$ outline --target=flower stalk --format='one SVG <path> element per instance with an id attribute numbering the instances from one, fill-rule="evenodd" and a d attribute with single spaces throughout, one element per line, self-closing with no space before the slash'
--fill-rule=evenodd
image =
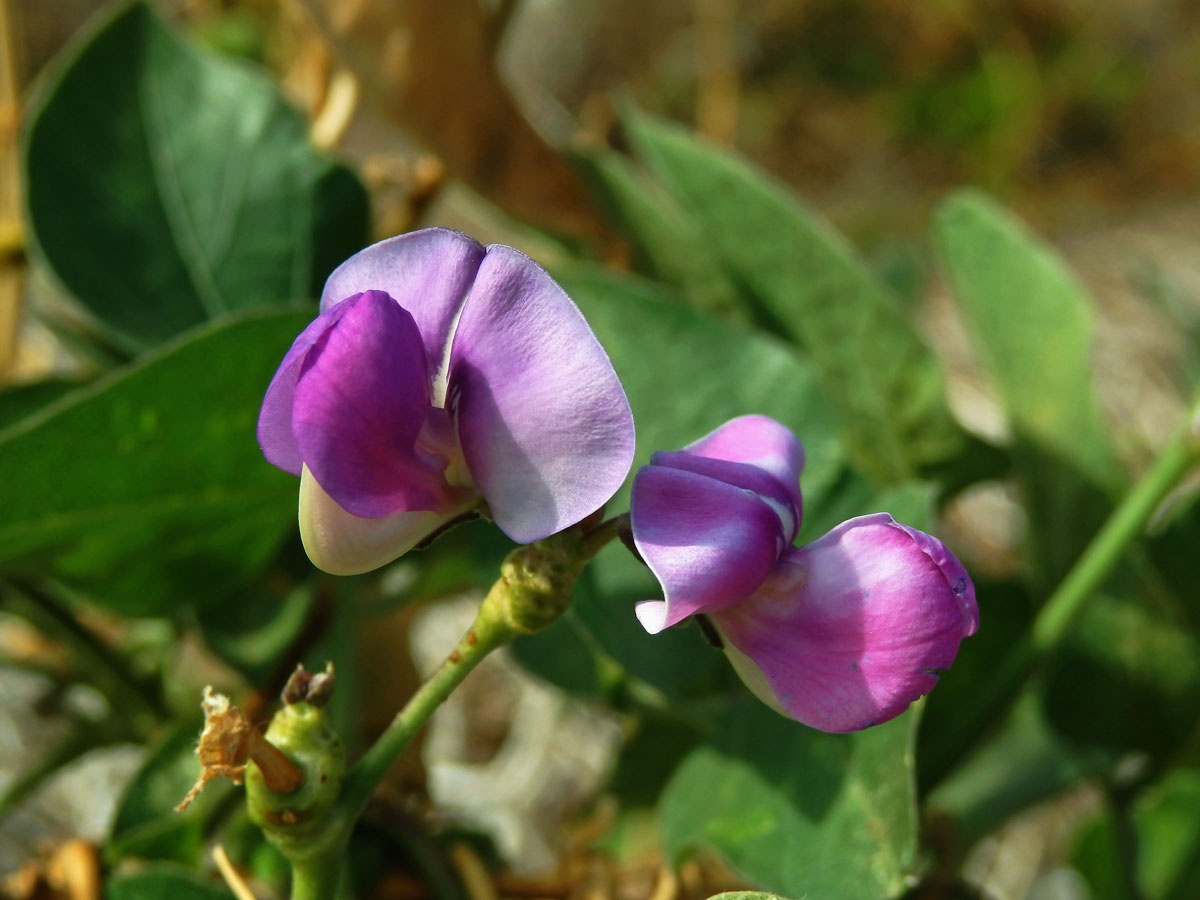
<path id="1" fill-rule="evenodd" d="M 619 518 L 589 528 L 587 522 L 511 552 L 501 567 L 501 575 L 483 599 L 475 620 L 437 670 L 421 686 L 380 737 L 341 779 L 341 745 L 325 723 L 324 710 L 312 700 L 328 698 L 329 684 L 316 677 L 302 700 L 284 705 L 266 732 L 265 739 L 305 772 L 303 784 L 289 792 L 275 792 L 268 783 L 268 771 L 255 759 L 245 772 L 251 817 L 293 866 L 292 900 L 332 900 L 341 879 L 341 864 L 353 827 L 388 770 L 445 699 L 488 654 L 522 634 L 534 633 L 559 617 L 570 604 L 575 580 L 592 557 L 618 533 Z M 299 692 L 292 681 L 284 694 Z"/>

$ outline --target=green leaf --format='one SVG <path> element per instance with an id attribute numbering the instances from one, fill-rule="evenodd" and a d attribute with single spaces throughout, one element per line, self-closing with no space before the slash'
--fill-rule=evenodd
<path id="1" fill-rule="evenodd" d="M 703 245 L 703 238 L 692 221 L 686 217 L 669 194 L 623 154 L 601 149 L 578 156 L 576 161 L 597 198 L 602 209 L 618 229 L 632 242 L 638 271 L 676 286 L 691 305 L 707 311 L 721 313 L 738 320 L 748 319 L 735 286 L 724 271 L 719 260 L 699 250 Z"/>
<path id="2" fill-rule="evenodd" d="M 296 480 L 265 463 L 255 441 L 255 423 L 265 388 L 289 344 L 312 317 L 309 311 L 280 310 L 240 315 L 188 336 L 0 433 L 0 467 L 6 478 L 5 502 L 0 508 L 0 569 L 38 576 L 49 574 L 93 591 L 93 599 L 125 614 L 164 614 L 186 601 L 201 603 L 217 600 L 266 563 L 294 524 Z"/>
<path id="3" fill-rule="evenodd" d="M 1200 856 L 1196 849 L 1200 844 L 1200 772 L 1193 768 L 1180 768 L 1169 772 L 1137 798 L 1132 813 L 1132 822 L 1137 844 L 1136 878 L 1140 896 L 1150 900 L 1187 900 L 1196 896 L 1200 886 Z M 1118 865 L 1123 856 L 1121 839 L 1110 813 L 1091 821 L 1081 830 L 1072 860 L 1074 865 L 1085 877 L 1095 900 L 1122 900 L 1131 895 Z"/>
<path id="4" fill-rule="evenodd" d="M 1093 313 L 1090 298 L 1055 254 L 998 204 L 976 191 L 953 194 L 938 211 L 935 228 L 936 240 L 971 338 L 990 373 L 1018 438 L 1079 469 L 1100 486 L 1120 485 L 1122 477 L 1093 396 L 1091 352 Z"/>
<path id="5" fill-rule="evenodd" d="M 283 659 L 308 623 L 316 600 L 315 584 L 305 584 L 291 590 L 284 596 L 270 596 L 256 585 L 252 590 L 234 593 L 225 603 L 202 606 L 198 611 L 198 621 L 208 647 L 221 658 L 235 667 L 254 685 L 271 683 L 272 676 L 279 674 L 281 664 L 290 668 L 292 661 Z"/>
<path id="6" fill-rule="evenodd" d="M 708 900 L 785 900 L 777 895 L 755 891 L 731 891 L 714 895 Z"/>
<path id="7" fill-rule="evenodd" d="M 756 306 L 759 313 L 772 319 L 783 333 L 801 344 L 816 364 L 822 386 L 836 410 L 855 462 L 876 482 L 890 485 L 916 472 L 919 467 L 951 458 L 961 446 L 962 435 L 948 414 L 939 364 L 922 342 L 901 308 L 857 259 L 843 238 L 804 206 L 788 190 L 731 153 L 703 143 L 682 129 L 638 114 L 626 114 L 624 123 L 640 159 L 698 227 L 708 246 L 695 248 L 695 254 L 713 253 Z"/>
<path id="8" fill-rule="evenodd" d="M 175 808 L 195 782 L 201 769 L 196 753 L 196 743 L 202 727 L 200 718 L 190 718 L 175 727 L 153 750 L 124 793 L 113 821 L 106 855 L 110 862 L 128 858 L 163 859 L 189 864 L 197 861 L 205 843 L 205 819 L 221 801 L 228 785 L 212 782 L 184 813 L 177 812 Z"/>
<path id="9" fill-rule="evenodd" d="M 9 427 L 65 396 L 82 385 L 83 382 L 67 379 L 52 378 L 46 380 L 8 387 L 0 392 L 0 430 Z"/>
<path id="10" fill-rule="evenodd" d="M 108 881 L 104 890 L 104 900 L 229 900 L 233 896 L 225 887 L 215 880 L 202 878 L 198 875 L 172 866 L 159 865 L 149 867 L 131 874 L 116 877 Z"/>
<path id="11" fill-rule="evenodd" d="M 916 820 L 913 798 L 912 735 L 917 720 L 913 713 L 853 735 L 829 735 L 808 729 L 753 702 L 736 707 L 728 722 L 718 724 L 716 743 L 692 751 L 667 786 L 660 806 L 667 854 L 676 863 L 698 847 L 717 851 L 736 871 L 763 887 L 790 896 L 819 897 L 825 900 L 856 900 L 894 896 L 902 889 L 915 852 Z"/>
<path id="12" fill-rule="evenodd" d="M 1114 755 L 1137 750 L 1164 759 L 1193 733 L 1200 710 L 1200 642 L 1177 622 L 1149 606 L 1143 598 L 1126 601 L 1100 595 L 1092 600 L 1057 651 L 1046 679 L 1045 704 L 1051 721 L 1067 738 L 1091 748 L 1103 748 Z"/>
<path id="13" fill-rule="evenodd" d="M 24 156 L 29 215 L 37 248 L 63 283 L 129 349 L 143 348 L 227 312 L 315 297 L 325 277 L 337 263 L 361 247 L 366 238 L 366 196 L 353 173 L 310 148 L 303 119 L 264 76 L 236 62 L 200 51 L 168 30 L 146 3 L 123 4 L 72 48 L 31 107 Z"/>
<path id="14" fill-rule="evenodd" d="M 637 453 L 633 469 L 648 462 L 652 452 L 683 447 L 734 417 L 752 413 L 770 415 L 794 430 L 806 449 L 806 464 L 802 479 L 806 502 L 816 502 L 838 477 L 846 461 L 838 434 L 837 416 L 823 390 L 816 367 L 776 339 L 732 326 L 685 306 L 663 286 L 591 267 L 555 271 L 555 277 L 580 307 L 608 353 L 629 397 L 637 429 Z M 628 485 L 609 505 L 610 510 L 620 509 L 627 501 Z"/>

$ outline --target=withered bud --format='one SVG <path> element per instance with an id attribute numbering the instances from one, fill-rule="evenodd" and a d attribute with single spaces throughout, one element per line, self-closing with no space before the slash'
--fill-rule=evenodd
<path id="1" fill-rule="evenodd" d="M 306 702 L 318 707 L 323 707 L 331 697 L 334 685 L 334 668 L 332 662 L 328 662 L 325 671 L 321 673 L 309 673 L 300 663 L 288 679 L 281 694 L 283 702 L 287 705 Z"/>

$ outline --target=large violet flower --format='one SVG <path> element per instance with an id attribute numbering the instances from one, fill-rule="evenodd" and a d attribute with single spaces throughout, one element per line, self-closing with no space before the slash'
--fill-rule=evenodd
<path id="1" fill-rule="evenodd" d="M 258 425 L 258 439 L 268 462 L 301 477 L 299 515 L 303 543 L 316 566 L 339 575 L 364 572 L 395 559 L 447 521 L 482 505 L 503 531 L 520 544 L 538 540 L 581 520 L 608 500 L 624 479 L 632 459 L 634 436 L 630 407 L 607 356 L 574 303 L 537 264 L 511 247 L 482 245 L 454 230 L 428 229 L 383 241 L 360 252 L 333 271 L 324 288 L 320 314 L 296 339 L 267 390 Z"/>
<path id="2" fill-rule="evenodd" d="M 806 725 L 833 733 L 857 730 L 891 719 L 934 686 L 939 671 L 950 667 L 963 637 L 976 632 L 978 615 L 972 582 L 958 560 L 935 538 L 899 523 L 885 512 L 851 519 L 805 547 L 792 547 L 801 519 L 799 476 L 805 458 L 797 438 L 783 425 L 760 415 L 732 420 L 681 451 L 656 453 L 635 477 L 631 505 L 632 532 L 638 551 L 662 584 L 665 599 L 638 604 L 637 617 L 651 634 L 701 612 L 710 617 L 738 674 L 768 705 Z"/>

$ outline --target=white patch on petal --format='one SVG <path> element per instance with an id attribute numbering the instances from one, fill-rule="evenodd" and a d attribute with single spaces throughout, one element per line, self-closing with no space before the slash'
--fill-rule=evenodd
<path id="1" fill-rule="evenodd" d="M 650 600 L 640 602 L 635 605 L 635 614 L 646 631 L 650 634 L 656 634 L 664 630 L 667 614 L 667 602 L 660 600 Z"/>
<path id="2" fill-rule="evenodd" d="M 306 466 L 302 470 L 299 497 L 299 525 L 304 548 L 314 565 L 330 574 L 351 575 L 372 571 L 400 557 L 445 522 L 466 510 L 477 497 L 463 507 L 444 514 L 430 511 L 403 512 L 379 518 L 363 518 L 352 515 L 337 504 L 323 489 Z"/>
<path id="3" fill-rule="evenodd" d="M 430 402 L 432 406 L 445 409 L 448 386 L 448 380 L 451 352 L 456 332 L 470 294 L 469 290 L 460 303 L 448 330 L 445 345 L 442 349 L 442 354 L 437 367 L 431 377 Z"/>
<path id="4" fill-rule="evenodd" d="M 770 685 L 764 673 L 752 659 L 737 649 L 721 630 L 714 616 L 711 620 L 721 636 L 724 651 L 736 673 L 746 686 L 758 699 L 783 716 L 793 718 L 786 710 Z"/>

